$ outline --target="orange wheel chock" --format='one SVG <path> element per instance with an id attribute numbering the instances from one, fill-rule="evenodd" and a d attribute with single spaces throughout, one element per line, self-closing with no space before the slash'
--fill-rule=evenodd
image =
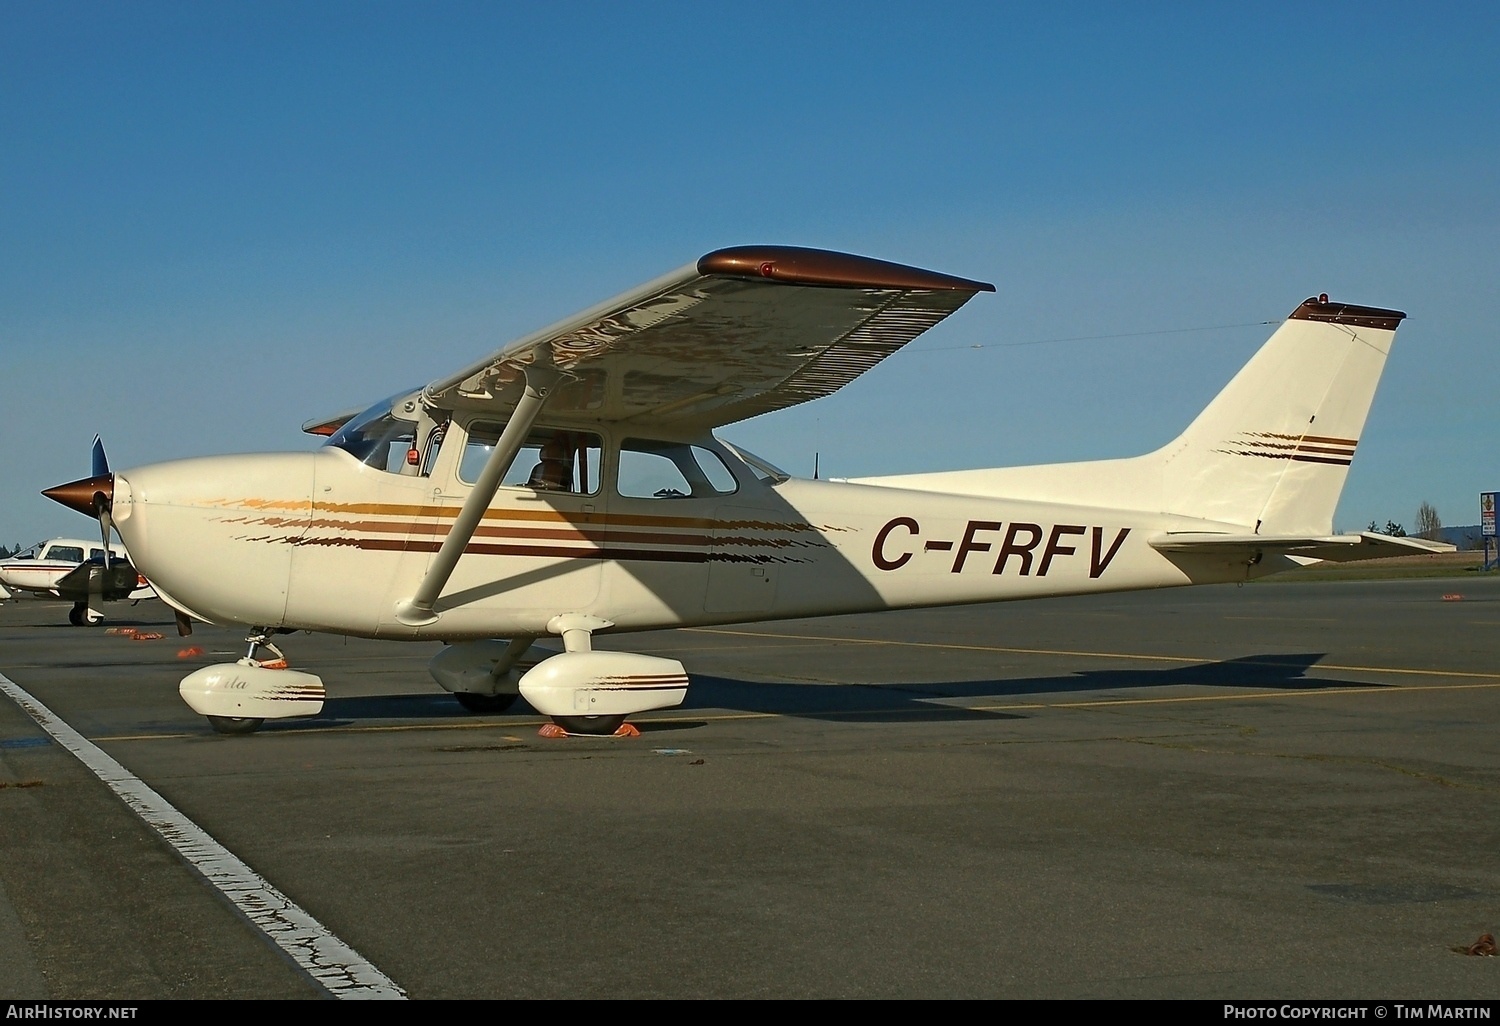
<path id="1" fill-rule="evenodd" d="M 539 727 L 538 736 L 544 738 L 553 739 L 564 738 L 572 736 L 561 726 L 551 721 Z M 611 736 L 629 738 L 640 737 L 640 730 L 628 722 L 621 724 Z M 603 736 L 601 735 L 579 735 L 583 736 Z"/>

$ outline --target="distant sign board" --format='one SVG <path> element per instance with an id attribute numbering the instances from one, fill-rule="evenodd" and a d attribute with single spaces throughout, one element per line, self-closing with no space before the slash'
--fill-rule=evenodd
<path id="1" fill-rule="evenodd" d="M 1496 500 L 1498 492 L 1487 492 L 1480 495 L 1481 517 L 1481 536 L 1486 537 L 1497 537 L 1496 520 Z"/>

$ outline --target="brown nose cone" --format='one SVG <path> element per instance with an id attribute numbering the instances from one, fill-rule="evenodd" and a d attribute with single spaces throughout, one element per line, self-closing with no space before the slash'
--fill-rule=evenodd
<path id="1" fill-rule="evenodd" d="M 114 484 L 114 479 L 112 473 L 59 485 L 45 490 L 41 494 L 67 507 L 90 517 L 97 516 L 96 496 L 101 496 L 106 504 L 112 503 Z"/>

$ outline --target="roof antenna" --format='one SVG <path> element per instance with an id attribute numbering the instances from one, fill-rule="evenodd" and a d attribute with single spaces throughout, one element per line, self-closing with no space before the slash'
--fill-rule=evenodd
<path id="1" fill-rule="evenodd" d="M 814 480 L 819 480 L 819 453 L 815 451 L 814 470 Z"/>

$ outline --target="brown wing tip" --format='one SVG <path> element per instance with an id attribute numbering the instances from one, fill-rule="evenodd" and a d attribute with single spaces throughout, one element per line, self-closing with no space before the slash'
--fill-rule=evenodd
<path id="1" fill-rule="evenodd" d="M 1307 299 L 1290 315 L 1290 319 L 1300 319 L 1349 325 L 1353 326 L 1394 331 L 1407 314 L 1403 312 L 1386 309 L 1331 302 L 1325 294 Z"/>
<path id="2" fill-rule="evenodd" d="M 95 496 L 102 494 L 107 502 L 112 501 L 114 485 L 113 474 L 73 481 L 44 490 L 41 494 L 71 509 L 91 517 L 96 515 Z"/>
<path id="3" fill-rule="evenodd" d="M 714 251 L 701 258 L 697 265 L 700 274 L 711 276 L 766 279 L 777 283 L 851 288 L 914 289 L 937 291 L 994 292 L 996 288 L 991 284 L 862 256 L 802 247 L 760 245 L 727 248 Z"/>

